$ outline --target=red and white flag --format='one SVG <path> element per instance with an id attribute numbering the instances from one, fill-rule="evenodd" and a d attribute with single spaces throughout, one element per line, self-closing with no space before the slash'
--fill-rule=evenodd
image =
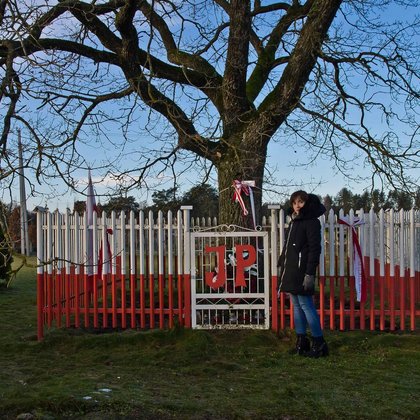
<path id="1" fill-rule="evenodd" d="M 108 274 L 110 271 L 110 263 L 112 256 L 109 238 L 109 234 L 113 234 L 112 229 L 107 228 L 104 219 L 104 228 L 106 231 L 106 248 L 103 247 L 103 242 L 101 239 L 100 243 L 98 255 L 96 258 L 93 254 L 93 214 L 95 211 L 98 215 L 98 209 L 96 203 L 95 194 L 92 182 L 90 169 L 89 168 L 88 177 L 88 185 L 86 207 L 88 229 L 87 238 L 87 273 L 89 276 L 93 276 L 93 270 L 95 263 L 97 267 L 98 278 L 102 278 L 102 274 Z"/>
<path id="2" fill-rule="evenodd" d="M 363 257 L 356 229 L 357 226 L 364 224 L 364 222 L 358 218 L 354 218 L 353 222 L 351 223 L 348 217 L 346 216 L 342 218 L 338 218 L 338 223 L 348 226 L 352 230 L 353 252 L 353 268 L 355 280 L 356 293 L 356 297 L 359 302 L 365 302 L 367 293 L 367 282 L 364 267 L 363 261 Z"/>

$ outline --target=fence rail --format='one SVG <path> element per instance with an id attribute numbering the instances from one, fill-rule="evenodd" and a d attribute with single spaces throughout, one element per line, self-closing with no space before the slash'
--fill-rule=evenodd
<path id="1" fill-rule="evenodd" d="M 177 324 L 191 327 L 191 281 L 195 280 L 191 268 L 191 232 L 217 228 L 216 219 L 190 219 L 190 207 L 185 206 L 175 214 L 133 212 L 98 216 L 94 212 L 92 226 L 87 224 L 87 215 L 39 211 L 37 215 L 37 251 L 38 339 L 43 338 L 46 328 L 67 327 L 103 329 L 148 328 L 170 328 Z M 319 292 L 315 297 L 324 329 L 416 330 L 420 312 L 420 212 L 413 209 L 409 211 L 349 212 L 330 213 L 321 217 L 323 244 L 319 274 Z M 286 294 L 277 297 L 277 259 L 284 240 L 288 220 L 283 209 L 273 207 L 269 218 L 263 220 L 261 229 L 269 232 L 269 247 L 263 251 L 269 254 L 270 292 L 270 325 L 274 331 L 294 326 L 292 305 Z M 355 233 L 359 241 L 367 277 L 367 299 L 363 304 L 356 301 L 353 255 Z M 346 217 L 351 224 L 358 218 L 363 222 L 353 229 L 337 222 Z M 240 317 L 236 317 L 236 325 L 240 327 Z M 214 327 L 221 326 L 215 321 Z"/>

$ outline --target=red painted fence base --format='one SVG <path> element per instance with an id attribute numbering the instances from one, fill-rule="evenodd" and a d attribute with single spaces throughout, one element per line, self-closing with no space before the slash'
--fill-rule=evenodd
<path id="1" fill-rule="evenodd" d="M 38 307 L 38 340 L 44 337 L 44 329 L 53 327 L 82 328 L 89 330 L 130 329 L 143 330 L 157 328 L 164 329 L 171 328 L 175 325 L 191 326 L 191 305 L 190 276 L 184 276 L 182 280 L 173 277 L 166 279 L 150 276 L 145 289 L 145 278 L 128 277 L 104 275 L 102 279 L 93 279 L 91 285 L 83 274 L 76 275 L 73 267 L 69 274 L 45 274 L 37 277 Z M 416 272 L 415 277 L 390 277 L 388 273 L 384 278 L 369 278 L 367 301 L 363 305 L 354 300 L 354 278 L 321 278 L 321 292 L 314 296 L 323 329 L 338 330 L 414 331 L 419 328 L 420 312 L 419 301 L 420 281 L 420 273 Z M 294 327 L 293 310 L 289 297 L 282 293 L 277 297 L 277 278 L 274 276 L 271 289 L 271 328 L 275 331 Z"/>

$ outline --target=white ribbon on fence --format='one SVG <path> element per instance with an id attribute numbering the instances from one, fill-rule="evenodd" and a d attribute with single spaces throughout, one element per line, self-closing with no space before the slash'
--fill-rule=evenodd
<path id="1" fill-rule="evenodd" d="M 356 227 L 361 225 L 365 223 L 365 222 L 356 217 L 351 223 L 347 215 L 343 217 L 338 219 L 339 224 L 345 225 L 352 230 L 353 252 L 353 268 L 355 280 L 356 293 L 356 297 L 359 302 L 365 302 L 367 293 L 366 289 L 367 289 L 366 279 L 363 261 L 363 257 L 356 229 Z"/>

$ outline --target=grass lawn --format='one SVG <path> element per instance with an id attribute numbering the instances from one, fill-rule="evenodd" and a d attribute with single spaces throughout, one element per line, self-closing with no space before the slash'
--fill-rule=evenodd
<path id="1" fill-rule="evenodd" d="M 27 412 L 26 418 L 47 419 L 271 419 L 410 419 L 420 418 L 420 337 L 419 333 L 326 332 L 331 354 L 328 358 L 314 360 L 289 354 L 295 340 L 290 332 L 278 335 L 268 331 L 195 331 L 178 328 L 166 331 L 128 331 L 116 333 L 95 334 L 72 329 L 47 331 L 44 341 L 36 342 L 36 277 L 34 268 L 24 268 L 8 289 L 0 288 L 0 419 L 14 419 Z"/>

